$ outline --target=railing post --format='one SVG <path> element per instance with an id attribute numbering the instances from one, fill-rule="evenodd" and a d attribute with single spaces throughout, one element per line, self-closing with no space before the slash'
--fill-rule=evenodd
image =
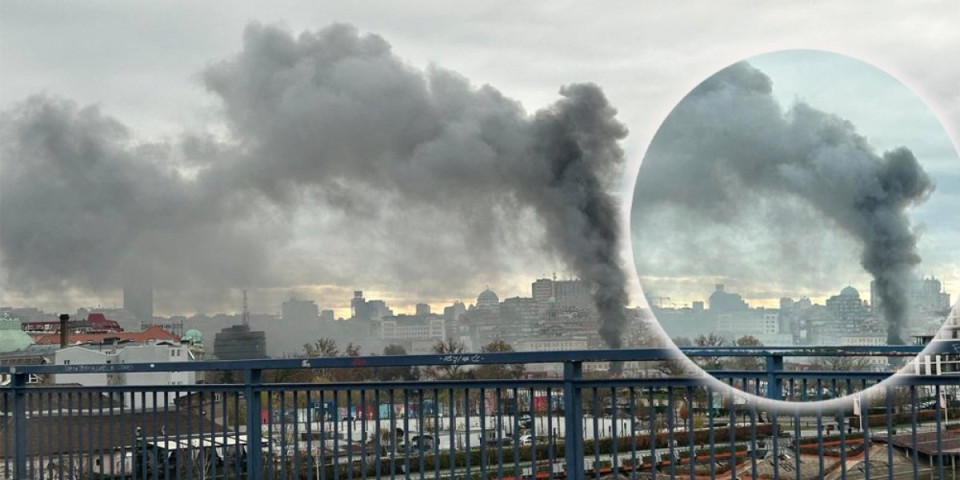
<path id="1" fill-rule="evenodd" d="M 23 373 L 16 373 L 11 367 L 11 386 L 13 397 L 13 413 L 14 433 L 13 437 L 14 461 L 14 478 L 18 480 L 24 480 L 30 478 L 27 469 L 26 455 L 27 423 L 26 400 L 26 388 L 28 375 Z"/>
<path id="2" fill-rule="evenodd" d="M 782 395 L 782 390 L 781 379 L 776 375 L 783 370 L 783 355 L 768 354 L 765 358 L 766 362 L 767 384 L 767 399 L 780 400 Z"/>
<path id="3" fill-rule="evenodd" d="M 565 447 L 565 459 L 568 479 L 581 479 L 584 475 L 584 458 L 585 452 L 584 448 L 582 400 L 582 394 L 575 382 L 582 377 L 582 361 L 564 362 L 564 395 L 565 431 L 564 435 Z"/>
<path id="4" fill-rule="evenodd" d="M 262 434 L 261 413 L 262 407 L 260 387 L 262 379 L 262 371 L 258 369 L 245 370 L 245 388 L 244 393 L 246 413 L 247 459 L 247 479 L 259 479 L 262 475 Z"/>

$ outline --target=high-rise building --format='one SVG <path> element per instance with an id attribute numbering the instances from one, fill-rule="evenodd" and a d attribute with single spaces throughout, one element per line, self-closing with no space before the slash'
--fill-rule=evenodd
<path id="1" fill-rule="evenodd" d="M 286 323 L 296 323 L 302 325 L 311 325 L 317 322 L 319 314 L 318 308 L 314 301 L 300 300 L 291 298 L 282 304 L 282 320 Z"/>
<path id="2" fill-rule="evenodd" d="M 518 337 L 526 337 L 535 335 L 539 328 L 540 310 L 537 304 L 533 298 L 516 297 L 506 299 L 502 302 L 500 311 L 501 321 L 503 325 L 510 325 L 511 330 Z"/>
<path id="3" fill-rule="evenodd" d="M 841 290 L 839 295 L 833 296 L 826 300 L 826 308 L 831 313 L 838 323 L 837 326 L 845 331 L 852 332 L 862 328 L 869 315 L 869 311 L 863 303 L 857 290 L 850 285 Z"/>
<path id="4" fill-rule="evenodd" d="M 540 305 L 545 305 L 549 303 L 550 299 L 554 297 L 553 282 L 551 279 L 544 278 L 533 281 L 531 288 L 533 301 Z"/>
<path id="5" fill-rule="evenodd" d="M 451 305 L 444 308 L 444 315 L 449 327 L 450 322 L 454 322 L 459 321 L 460 318 L 467 310 L 464 304 L 460 301 L 456 301 Z"/>
<path id="6" fill-rule="evenodd" d="M 910 308 L 912 313 L 929 314 L 944 314 L 950 310 L 950 295 L 943 290 L 941 281 L 932 276 L 928 278 L 914 278 L 909 284 L 908 292 Z M 871 282 L 871 304 L 875 310 L 882 309 L 882 299 L 877 291 L 875 282 Z"/>
<path id="7" fill-rule="evenodd" d="M 370 316 L 367 307 L 367 303 L 363 295 L 363 291 L 357 290 L 359 291 L 354 291 L 354 295 L 351 301 L 351 310 L 352 318 L 358 320 L 369 320 Z"/>
<path id="8" fill-rule="evenodd" d="M 558 281 L 553 281 L 553 293 L 558 308 L 569 308 L 582 311 L 586 311 L 591 309 L 593 305 L 589 288 L 580 280 L 560 280 Z"/>
<path id="9" fill-rule="evenodd" d="M 253 331 L 246 323 L 225 328 L 216 334 L 214 342 L 214 355 L 221 360 L 257 359 L 266 358 L 266 337 L 264 331 Z"/>
<path id="10" fill-rule="evenodd" d="M 749 310 L 749 305 L 742 299 L 741 294 L 726 292 L 724 284 L 715 284 L 715 291 L 709 296 L 709 308 L 712 313 L 722 313 L 741 312 Z"/>
<path id="11" fill-rule="evenodd" d="M 366 311 L 369 319 L 375 321 L 381 321 L 382 319 L 394 315 L 393 311 L 387 305 L 384 300 L 368 300 L 366 303 Z"/>
<path id="12" fill-rule="evenodd" d="M 123 294 L 123 308 L 135 317 L 137 321 L 143 324 L 150 324 L 153 320 L 153 291 L 151 287 L 142 283 L 128 283 L 124 285 Z"/>
<path id="13" fill-rule="evenodd" d="M 379 323 L 379 337 L 384 344 L 402 345 L 410 353 L 432 353 L 432 347 L 439 341 L 445 340 L 447 336 L 444 316 L 429 314 L 412 316 L 404 315 L 386 317 Z"/>
<path id="14" fill-rule="evenodd" d="M 431 308 L 429 304 L 423 303 L 417 303 L 415 309 L 417 316 L 425 316 L 431 314 Z"/>

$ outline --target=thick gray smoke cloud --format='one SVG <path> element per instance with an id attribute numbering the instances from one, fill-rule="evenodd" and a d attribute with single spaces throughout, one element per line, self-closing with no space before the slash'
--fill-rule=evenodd
<path id="1" fill-rule="evenodd" d="M 557 103 L 529 117 L 520 105 L 487 85 L 477 89 L 457 74 L 434 67 L 421 72 L 402 62 L 383 39 L 341 24 L 295 37 L 280 28 L 252 25 L 245 29 L 242 52 L 203 70 L 204 85 L 221 100 L 230 138 L 220 143 L 199 136 L 173 146 L 136 147 L 120 125 L 96 111 L 45 98 L 33 98 L 4 118 L 3 214 L 2 253 L 11 271 L 24 285 L 106 287 L 127 267 L 151 271 L 154 278 L 173 270 L 198 282 L 237 286 L 264 271 L 264 283 L 279 282 L 276 260 L 266 253 L 289 236 L 286 218 L 304 213 L 324 219 L 331 231 L 316 231 L 317 237 L 344 251 L 352 243 L 371 252 L 353 251 L 356 256 L 373 257 L 398 280 L 429 291 L 431 276 L 440 285 L 474 282 L 511 260 L 511 250 L 533 235 L 595 289 L 595 301 L 603 319 L 601 333 L 609 345 L 619 347 L 627 297 L 620 263 L 617 207 L 605 190 L 624 160 L 618 143 L 627 133 L 597 85 L 583 84 L 564 87 Z M 326 274 L 350 281 L 352 271 L 335 272 L 336 258 Z M 243 229 L 260 226 L 258 234 Z"/>
<path id="2" fill-rule="evenodd" d="M 640 171 L 632 215 L 635 235 L 666 212 L 682 215 L 687 224 L 674 226 L 678 237 L 689 233 L 703 242 L 704 250 L 688 252 L 684 255 L 704 264 L 722 264 L 714 273 L 733 263 L 754 264 L 770 269 L 785 268 L 799 277 L 812 258 L 830 256 L 829 247 L 798 255 L 797 236 L 825 248 L 810 236 L 826 234 L 802 222 L 812 220 L 815 226 L 839 228 L 860 244 L 860 264 L 875 280 L 888 327 L 888 343 L 902 344 L 900 331 L 908 303 L 907 286 L 913 267 L 920 262 L 915 238 L 906 209 L 925 200 L 934 188 L 933 182 L 906 147 L 878 155 L 850 123 L 800 102 L 784 113 L 772 95 L 772 80 L 749 64 L 739 63 L 725 69 L 700 84 L 675 108 L 655 136 Z M 782 244 L 779 258 L 764 258 L 762 251 L 731 261 L 731 252 L 710 251 L 711 241 L 699 235 L 715 235 L 722 231 L 750 241 L 748 233 L 724 230 L 723 224 L 732 225 L 758 211 L 766 213 L 757 236 L 767 236 Z M 672 242 L 676 239 L 670 231 L 659 230 L 638 242 L 641 247 L 649 242 Z M 638 254 L 640 269 L 653 266 Z"/>
<path id="3" fill-rule="evenodd" d="M 251 278 L 264 269 L 266 249 L 253 234 L 262 227 L 261 218 L 251 224 L 254 214 L 232 203 L 228 195 L 212 195 L 212 191 L 182 177 L 170 162 L 173 147 L 158 145 L 136 145 L 123 124 L 103 115 L 96 107 L 79 108 L 71 102 L 41 96 L 30 98 L 2 116 L 2 170 L 0 174 L 0 246 L 8 288 L 61 294 L 69 290 L 110 291 L 127 282 L 170 288 L 176 285 L 188 292 L 199 285 L 211 283 L 220 285 L 232 278 Z"/>

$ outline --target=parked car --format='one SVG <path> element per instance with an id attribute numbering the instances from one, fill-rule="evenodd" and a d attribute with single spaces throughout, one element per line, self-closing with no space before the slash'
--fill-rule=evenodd
<path id="1" fill-rule="evenodd" d="M 491 438 L 487 439 L 484 443 L 487 448 L 498 448 L 509 449 L 513 448 L 514 443 L 513 438 L 509 437 L 502 437 L 500 438 Z"/>
<path id="2" fill-rule="evenodd" d="M 434 437 L 431 435 L 419 435 L 411 437 L 408 441 L 399 442 L 397 450 L 400 452 L 408 452 L 412 453 L 429 452 L 434 450 L 436 443 Z"/>
<path id="3" fill-rule="evenodd" d="M 535 440 L 537 445 L 549 445 L 550 437 L 546 435 L 541 435 L 533 436 L 529 434 L 525 434 L 520 436 L 519 441 L 519 445 L 524 446 L 532 446 Z"/>

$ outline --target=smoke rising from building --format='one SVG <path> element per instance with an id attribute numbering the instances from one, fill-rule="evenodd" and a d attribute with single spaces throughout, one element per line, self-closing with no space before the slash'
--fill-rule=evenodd
<path id="1" fill-rule="evenodd" d="M 490 277 L 487 271 L 502 268 L 518 245 L 543 244 L 595 288 L 595 300 L 602 319 L 601 334 L 610 346 L 619 347 L 627 297 L 619 257 L 618 206 L 605 191 L 624 160 L 618 143 L 627 133 L 597 85 L 567 85 L 556 103 L 532 115 L 490 86 L 472 87 L 466 78 L 434 66 L 422 71 L 405 64 L 383 39 L 341 24 L 295 36 L 280 28 L 253 24 L 244 31 L 242 51 L 203 70 L 202 82 L 221 102 L 228 139 L 193 133 L 172 144 L 138 144 L 120 123 L 91 107 L 79 108 L 69 101 L 34 96 L 3 117 L 2 228 L 0 247 L 12 286 L 24 288 L 106 290 L 139 271 L 158 289 L 187 285 L 252 287 L 348 278 L 351 273 L 333 258 L 317 272 L 286 277 L 273 253 L 287 246 L 299 234 L 296 219 L 310 214 L 325 227 L 314 235 L 345 251 L 363 245 L 397 283 L 409 282 L 420 290 Z M 532 218 L 537 226 L 518 229 Z"/>
<path id="2" fill-rule="evenodd" d="M 810 237 L 825 234 L 818 227 L 844 232 L 859 245 L 861 266 L 877 281 L 891 345 L 904 342 L 899 333 L 907 307 L 907 286 L 914 266 L 918 264 L 917 238 L 906 212 L 908 208 L 926 200 L 935 185 L 908 149 L 900 148 L 878 155 L 850 122 L 798 102 L 784 113 L 772 94 L 772 82 L 765 74 L 746 63 L 737 63 L 706 80 L 681 101 L 654 137 L 638 177 L 632 220 L 640 249 L 652 242 L 669 242 L 679 246 L 695 237 L 705 248 L 686 253 L 693 261 L 715 266 L 716 270 L 702 269 L 697 273 L 739 275 L 748 279 L 755 273 L 733 264 L 754 264 L 754 269 L 769 269 L 801 277 L 815 255 L 830 255 L 830 246 Z M 772 239 L 780 249 L 779 256 L 766 259 L 761 251 L 739 259 L 729 251 L 711 250 L 710 236 L 719 239 L 753 215 L 754 224 L 763 226 L 755 235 Z M 676 214 L 684 215 L 685 223 L 647 233 L 640 231 Z M 641 271 L 656 267 L 639 252 L 636 260 Z M 803 256 L 805 239 L 818 248 Z M 740 230 L 739 238 L 750 236 Z"/>

